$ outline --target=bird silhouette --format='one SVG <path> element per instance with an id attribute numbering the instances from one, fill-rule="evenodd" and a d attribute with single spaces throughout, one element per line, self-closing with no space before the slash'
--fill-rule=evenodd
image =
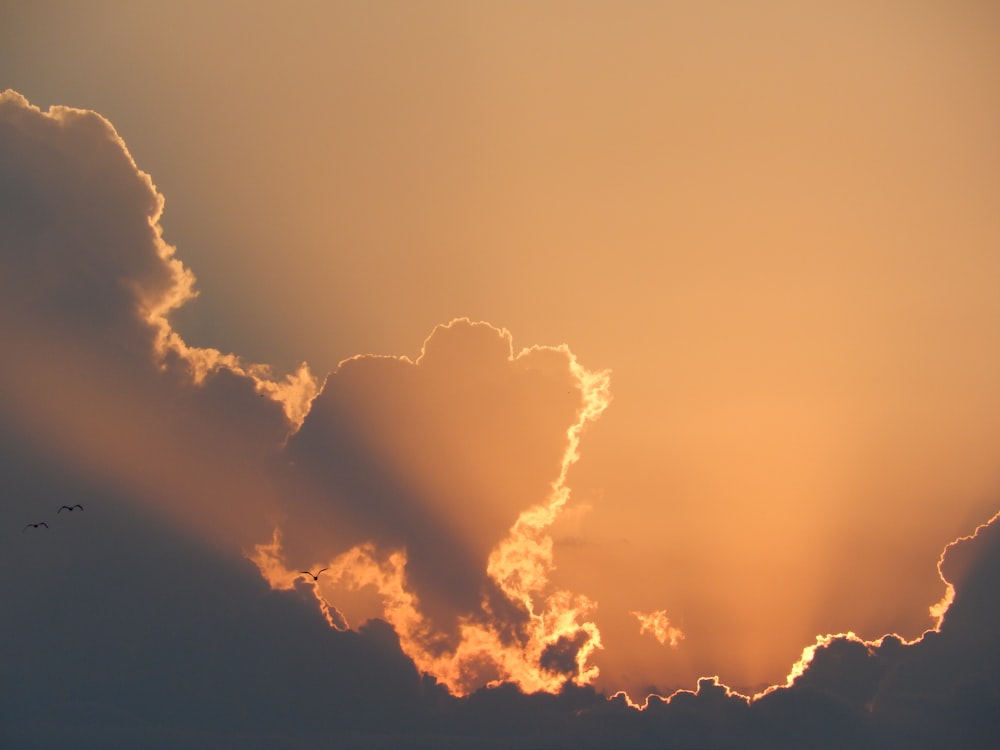
<path id="1" fill-rule="evenodd" d="M 329 568 L 324 568 L 315 573 L 315 574 L 309 571 L 300 571 L 302 574 L 307 575 L 312 577 L 313 581 L 318 581 L 319 575 Z"/>
<path id="2" fill-rule="evenodd" d="M 72 506 L 62 505 L 57 512 L 57 514 L 62 512 L 64 509 L 71 512 L 78 508 L 78 509 L 83 510 L 83 506 L 78 503 Z"/>
<path id="3" fill-rule="evenodd" d="M 44 522 L 40 522 L 36 523 L 28 523 L 22 530 L 22 534 L 29 528 L 36 528 L 43 527 L 47 529 L 49 528 L 48 524 Z"/>

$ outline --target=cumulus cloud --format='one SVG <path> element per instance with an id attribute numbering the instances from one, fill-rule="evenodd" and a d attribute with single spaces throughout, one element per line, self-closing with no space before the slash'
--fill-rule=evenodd
<path id="1" fill-rule="evenodd" d="M 159 221 L 164 202 L 149 177 L 138 169 L 113 126 L 97 113 L 59 106 L 43 112 L 14 91 L 0 94 L 0 327 L 5 365 L 0 376 L 0 400 L 8 418 L 20 425 L 23 439 L 35 440 L 74 465 L 133 488 L 137 500 L 174 520 L 235 544 L 248 545 L 266 531 L 275 499 L 258 469 L 272 459 L 306 409 L 316 387 L 306 368 L 286 377 L 273 377 L 268 368 L 216 350 L 188 347 L 170 326 L 167 315 L 193 295 L 194 279 L 162 237 Z M 254 511 L 237 516 L 220 499 L 233 498 Z"/>
<path id="2" fill-rule="evenodd" d="M 696 691 L 680 690 L 667 697 L 651 695 L 639 706 L 621 692 L 607 702 L 590 705 L 580 713 L 591 747 L 606 743 L 621 747 L 880 748 L 993 747 L 1000 738 L 1000 693 L 996 687 L 1000 669 L 1000 630 L 997 626 L 996 582 L 1000 576 L 1000 513 L 973 533 L 948 545 L 938 566 L 950 594 L 938 626 L 909 642 L 892 633 L 869 642 L 851 633 L 821 636 L 803 650 L 802 658 L 792 666 L 786 682 L 749 697 L 730 689 L 713 677 L 700 679 Z"/>
<path id="3" fill-rule="evenodd" d="M 300 429 L 289 440 L 286 453 L 295 490 L 286 501 L 286 517 L 273 544 L 258 546 L 256 558 L 275 585 L 286 586 L 303 566 L 318 564 L 332 568 L 324 583 L 344 582 L 349 590 L 372 586 L 385 598 L 385 613 L 418 663 L 460 693 L 493 680 L 511 679 L 533 690 L 569 678 L 589 679 L 586 655 L 600 644 L 596 627 L 584 619 L 590 607 L 585 599 L 547 590 L 547 573 L 552 564 L 552 542 L 546 531 L 567 501 L 566 470 L 575 459 L 580 430 L 607 405 L 607 374 L 586 371 L 566 347 L 533 347 L 514 354 L 510 332 L 485 323 L 458 319 L 431 331 L 418 358 L 361 356 L 345 361 L 328 377 Z M 278 557 L 288 560 L 284 569 L 275 566 Z"/>
<path id="4" fill-rule="evenodd" d="M 194 294 L 194 278 L 160 234 L 161 198 L 108 122 L 95 113 L 59 107 L 43 112 L 12 91 L 0 97 L 0 468 L 3 479 L 0 654 L 9 678 L 0 685 L 0 741 L 6 746 L 313 746 L 329 741 L 370 746 L 731 747 L 994 747 L 1000 740 L 1000 604 L 1000 515 L 946 547 L 937 565 L 945 592 L 932 611 L 938 624 L 911 642 L 891 634 L 870 642 L 850 633 L 817 637 L 782 684 L 748 697 L 709 677 L 670 696 L 649 696 L 640 707 L 623 694 L 606 699 L 587 684 L 596 672 L 588 659 L 601 644 L 593 600 L 553 586 L 552 524 L 570 504 L 570 473 L 585 429 L 610 403 L 608 373 L 586 370 L 566 346 L 515 349 L 508 330 L 460 319 L 432 330 L 419 358 L 359 356 L 346 361 L 319 386 L 306 366 L 286 377 L 218 350 L 189 347 L 170 326 L 170 312 Z M 674 646 L 682 636 L 663 611 L 634 612 L 643 634 Z M 352 619 L 351 596 L 374 592 L 378 618 Z M 22 536 L 23 523 L 50 519 L 49 533 Z M 53 514 L 68 499 L 86 506 L 83 514 Z M 328 567 L 316 581 L 306 581 L 299 571 Z"/>
<path id="5" fill-rule="evenodd" d="M 553 548 L 547 529 L 568 501 L 567 470 L 576 459 L 581 430 L 608 404 L 607 374 L 585 370 L 566 347 L 533 347 L 514 354 L 509 331 L 460 319 L 432 331 L 417 358 L 358 356 L 329 374 L 320 392 L 307 367 L 282 378 L 231 353 L 189 346 L 170 326 L 169 314 L 194 295 L 194 277 L 163 238 L 159 222 L 164 203 L 149 177 L 138 169 L 112 125 L 96 113 L 57 106 L 44 113 L 15 92 L 4 93 L 1 108 L 4 212 L 2 252 L 6 352 L 13 363 L 0 385 L 10 413 L 40 442 L 62 451 L 73 464 L 129 487 L 148 508 L 224 543 L 253 553 L 271 582 L 287 588 L 291 571 L 323 563 L 334 568 L 323 580 L 350 590 L 374 588 L 382 598 L 383 610 L 422 667 L 462 692 L 493 680 L 512 679 L 530 690 L 556 687 L 567 678 L 585 681 L 597 674 L 586 658 L 600 643 L 589 600 L 547 586 Z M 342 627 L 346 616 L 315 586 L 320 607 L 330 623 Z"/>

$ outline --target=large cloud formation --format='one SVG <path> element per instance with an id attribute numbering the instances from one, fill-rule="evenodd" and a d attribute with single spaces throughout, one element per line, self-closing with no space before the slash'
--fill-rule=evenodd
<path id="1" fill-rule="evenodd" d="M 303 567 L 333 567 L 321 582 L 373 589 L 411 657 L 457 692 L 467 692 L 492 680 L 512 680 L 530 690 L 558 688 L 567 678 L 583 683 L 597 674 L 586 658 L 601 643 L 585 598 L 547 587 L 553 545 L 545 532 L 569 497 L 566 479 L 584 424 L 598 416 L 608 401 L 607 374 L 585 370 L 566 347 L 533 347 L 514 355 L 508 331 L 459 319 L 432 332 L 419 359 L 361 356 L 343 363 L 326 381 L 319 396 L 307 367 L 278 382 L 265 366 L 245 364 L 237 356 L 188 346 L 170 326 L 168 314 L 192 296 L 194 279 L 163 240 L 158 222 L 163 202 L 148 176 L 139 171 L 111 125 L 96 113 L 57 107 L 44 114 L 13 92 L 4 99 L 4 194 L 13 196 L 4 223 L 4 277 L 11 320 L 22 321 L 6 335 L 15 352 L 5 395 L 46 446 L 58 445 L 77 466 L 133 487 L 147 507 L 232 549 L 249 550 L 273 586 L 293 589 Z M 333 625 L 347 625 L 343 615 L 316 588 L 316 596 Z M 68 386 L 59 376 L 75 373 Z"/>
<path id="2" fill-rule="evenodd" d="M 605 698 L 587 684 L 594 672 L 587 659 L 601 641 L 587 598 L 551 587 L 552 543 L 547 530 L 570 500 L 568 480 L 584 427 L 609 404 L 607 373 L 587 371 L 566 347 L 533 347 L 515 354 L 508 331 L 459 319 L 432 331 L 418 359 L 362 356 L 346 361 L 319 386 L 306 367 L 286 377 L 219 351 L 189 347 L 170 327 L 169 314 L 193 294 L 193 278 L 160 235 L 161 198 L 108 122 L 94 113 L 58 107 L 43 113 L 12 91 L 0 99 L 0 433 L 4 504 L 0 537 L 0 663 L 0 743 L 7 747 L 315 747 L 318 743 L 379 747 L 994 747 L 1000 739 L 1000 622 L 995 588 L 1000 572 L 1000 516 L 947 547 L 938 563 L 944 589 L 936 627 L 910 643 L 892 634 L 871 642 L 846 634 L 818 638 L 791 669 L 787 684 L 744 697 L 710 677 L 669 697 L 649 696 L 641 708 L 622 694 Z M 633 614 L 660 642 L 681 640 L 664 612 Z M 351 612 L 366 591 L 375 597 L 367 622 Z M 59 504 L 82 503 L 84 512 L 56 514 Z M 329 568 L 314 582 L 301 572 Z"/>

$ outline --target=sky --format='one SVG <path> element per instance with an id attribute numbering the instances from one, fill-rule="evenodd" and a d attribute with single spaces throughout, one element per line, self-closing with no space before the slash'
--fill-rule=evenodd
<path id="1" fill-rule="evenodd" d="M 1000 650 L 996 603 L 1000 512 L 1000 294 L 1000 8 L 989 2 L 547 2 L 82 3 L 0 1 L 0 437 L 1 736 L 10 747 L 476 747 L 835 747 L 992 746 L 1000 735 Z"/>

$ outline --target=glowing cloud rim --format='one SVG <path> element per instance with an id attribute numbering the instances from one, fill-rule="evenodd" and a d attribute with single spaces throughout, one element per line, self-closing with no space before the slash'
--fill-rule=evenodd
<path id="1" fill-rule="evenodd" d="M 433 675 L 455 695 L 465 695 L 484 685 L 477 677 L 485 663 L 498 676 L 485 684 L 515 683 L 524 692 L 558 692 L 568 679 L 579 685 L 589 684 L 598 676 L 598 668 L 588 662 L 592 652 L 603 647 L 598 626 L 587 618 L 598 605 L 586 597 L 562 590 L 550 590 L 549 575 L 553 568 L 553 540 L 547 532 L 571 497 L 567 477 L 570 467 L 580 458 L 579 445 L 584 426 L 600 417 L 610 402 L 610 370 L 592 371 L 583 367 L 565 344 L 554 347 L 533 346 L 513 355 L 510 332 L 487 323 L 458 318 L 436 327 L 425 340 L 419 358 L 414 362 L 403 356 L 395 358 L 419 367 L 434 334 L 457 325 L 486 326 L 507 343 L 509 363 L 538 352 L 557 352 L 565 357 L 581 401 L 575 420 L 567 430 L 559 474 L 552 480 L 547 500 L 522 511 L 510 529 L 489 554 L 486 572 L 510 601 L 528 615 L 524 636 L 513 643 L 503 635 L 487 601 L 482 602 L 480 617 L 462 617 L 458 647 L 444 653 L 427 648 L 436 641 L 429 622 L 421 613 L 418 597 L 406 586 L 406 549 L 379 550 L 373 541 L 365 542 L 319 564 L 330 569 L 324 575 L 324 583 L 339 583 L 351 591 L 371 586 L 381 596 L 385 619 L 395 628 L 404 651 L 422 672 Z M 249 556 L 273 588 L 292 589 L 301 574 L 286 567 L 281 547 L 281 531 L 276 528 L 270 542 L 257 545 Z M 572 675 L 543 666 L 547 652 L 564 647 L 573 650 L 574 671 Z M 347 628 L 346 618 L 324 599 L 317 584 L 312 589 L 330 627 Z"/>

